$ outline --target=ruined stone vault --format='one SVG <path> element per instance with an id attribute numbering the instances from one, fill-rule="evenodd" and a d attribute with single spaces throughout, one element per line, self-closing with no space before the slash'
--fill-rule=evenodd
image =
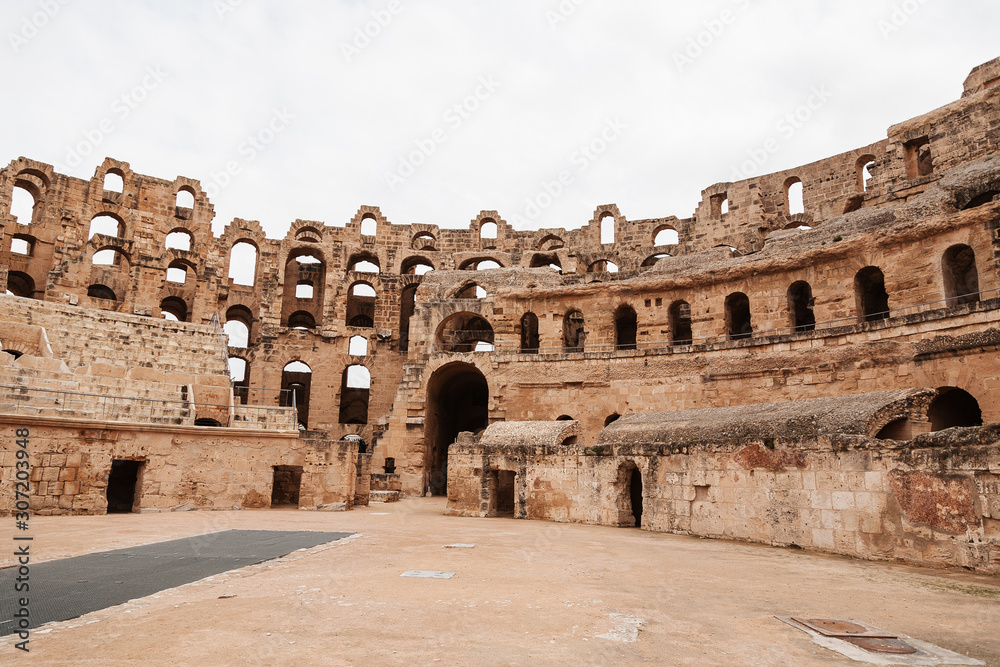
<path id="1" fill-rule="evenodd" d="M 127 163 L 107 158 L 89 181 L 56 173 L 52 166 L 20 157 L 0 172 L 0 355 L 0 423 L 32 428 L 33 507 L 39 512 L 161 511 L 179 507 L 345 507 L 400 495 L 448 494 L 450 512 L 627 525 L 803 546 L 867 557 L 954 564 L 1000 573 L 1000 461 L 994 423 L 1000 422 L 1000 317 L 1000 105 L 1000 59 L 970 73 L 960 100 L 890 128 L 884 140 L 794 169 L 707 187 L 693 216 L 629 221 L 615 205 L 599 206 L 582 229 L 514 230 L 497 211 L 481 211 L 464 230 L 389 223 L 376 206 L 363 206 L 343 227 L 297 219 L 282 239 L 268 239 L 257 222 L 235 218 L 218 237 L 212 235 L 213 206 L 195 179 L 162 180 L 132 172 Z M 5 439 L 1 462 L 4 482 L 15 478 L 15 447 Z"/>

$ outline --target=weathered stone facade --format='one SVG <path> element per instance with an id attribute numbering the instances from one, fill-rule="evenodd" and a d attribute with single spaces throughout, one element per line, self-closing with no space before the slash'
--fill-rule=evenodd
<path id="1" fill-rule="evenodd" d="M 64 364 L 48 372 L 73 374 L 81 393 L 131 393 L 127 382 L 112 390 L 96 378 L 149 381 L 152 391 L 202 405 L 185 413 L 156 415 L 173 428 L 199 429 L 198 418 L 224 426 L 213 438 L 252 419 L 277 433 L 291 403 L 304 434 L 327 444 L 288 448 L 289 455 L 264 457 L 279 479 L 279 497 L 302 466 L 303 506 L 366 501 L 370 493 L 438 494 L 482 481 L 449 454 L 458 435 L 503 422 L 572 421 L 579 452 L 605 445 L 605 428 L 620 416 L 786 402 L 930 387 L 951 410 L 954 425 L 967 425 L 970 399 L 986 423 L 999 422 L 1000 206 L 1000 59 L 975 69 L 958 101 L 888 129 L 887 139 L 797 168 L 706 188 L 693 217 L 628 220 L 615 205 L 600 206 L 581 229 L 514 230 L 497 211 L 481 211 L 466 229 L 391 224 L 375 206 L 364 206 L 342 227 L 298 219 L 282 239 L 267 239 L 258 222 L 236 219 L 217 238 L 210 232 L 214 209 L 197 180 L 181 177 L 169 181 L 134 173 L 127 163 L 107 158 L 89 182 L 56 173 L 52 166 L 20 157 L 0 172 L 0 286 L 13 296 L 0 298 L 0 347 L 23 356 L 3 361 L 21 388 L 68 378 L 33 376 L 24 369 Z M 618 523 L 588 496 L 568 495 L 564 511 L 554 500 L 545 518 Z M 588 470 L 591 485 L 613 485 L 620 455 L 610 455 L 608 471 L 577 453 L 551 469 Z M 905 420 L 864 447 L 896 452 L 894 442 L 936 429 L 933 420 Z M 270 502 L 275 482 L 268 477 L 216 491 L 232 505 L 252 490 Z M 726 447 L 696 454 L 706 473 L 727 470 L 739 442 L 722 440 Z M 723 519 L 721 534 L 782 542 L 758 528 L 738 532 Z M 648 528 L 691 531 L 667 509 Z M 228 350 L 213 349 L 214 317 L 231 333 Z M 171 349 L 171 341 L 202 338 L 205 350 Z M 108 339 L 78 334 L 71 323 L 85 321 Z M 216 470 L 206 463 L 195 483 L 212 486 Z M 239 457 L 270 446 L 249 441 L 232 452 Z M 327 482 L 305 489 L 322 460 Z M 134 340 L 156 337 L 169 355 Z M 238 376 L 233 387 L 226 380 L 225 356 Z M 534 484 L 529 479 L 504 477 L 497 485 Z M 829 539 L 795 542 L 830 549 Z M 189 501 L 192 492 L 176 490 L 177 504 Z M 49 454 L 72 454 L 68 441 Z M 817 439 L 807 451 L 830 446 Z M 990 453 L 984 471 L 998 463 Z M 860 545 L 852 553 L 875 555 Z"/>

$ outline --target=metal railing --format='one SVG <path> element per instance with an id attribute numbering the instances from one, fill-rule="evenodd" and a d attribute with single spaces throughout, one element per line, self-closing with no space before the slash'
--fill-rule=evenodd
<path id="1" fill-rule="evenodd" d="M 295 407 L 244 405 L 231 406 L 227 404 L 200 403 L 184 400 L 173 400 L 77 392 L 65 390 L 36 388 L 20 385 L 0 385 L 0 413 L 9 414 L 72 417 L 108 421 L 189 425 L 196 425 L 201 420 L 216 422 L 211 425 L 240 427 L 243 423 L 267 430 L 295 430 L 297 426 Z"/>
<path id="2" fill-rule="evenodd" d="M 958 306 L 976 303 L 1000 297 L 1000 287 L 934 301 L 856 316 L 823 321 L 808 325 L 792 326 L 734 335 L 719 335 L 707 337 L 693 337 L 677 342 L 671 340 L 637 341 L 633 344 L 618 345 L 610 344 L 586 344 L 573 347 L 559 346 L 523 348 L 515 341 L 489 341 L 493 346 L 493 350 L 467 350 L 483 354 L 505 354 L 542 355 L 584 353 L 612 353 L 652 349 L 663 349 L 701 345 L 723 344 L 731 342 L 754 341 L 760 342 L 761 338 L 798 334 L 823 334 L 838 328 L 864 324 L 871 324 L 896 318 Z M 432 352 L 449 352 L 450 344 L 435 343 L 431 345 Z"/>

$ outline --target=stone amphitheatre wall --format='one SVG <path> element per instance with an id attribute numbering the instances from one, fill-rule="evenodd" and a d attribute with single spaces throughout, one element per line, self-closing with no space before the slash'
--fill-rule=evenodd
<path id="1" fill-rule="evenodd" d="M 280 389 L 294 391 L 303 428 L 335 442 L 352 433 L 365 439 L 373 471 L 396 474 L 405 493 L 443 492 L 448 448 L 455 434 L 502 420 L 576 418 L 582 442 L 593 444 L 608 418 L 640 411 L 734 405 L 911 387 L 959 387 L 977 398 L 987 421 L 999 421 L 997 345 L 1000 163 L 999 59 L 973 71 L 960 100 L 890 128 L 885 139 L 802 167 L 708 186 L 693 216 L 630 220 L 613 204 L 600 206 L 580 229 L 515 230 L 497 211 L 481 211 L 465 229 L 393 224 L 375 206 L 363 206 L 342 227 L 297 219 L 282 239 L 267 239 L 259 223 L 235 218 L 217 238 L 210 230 L 215 210 L 198 181 L 182 176 L 169 181 L 135 173 L 126 162 L 107 158 L 88 181 L 60 174 L 50 165 L 19 157 L 0 172 L 0 289 L 21 297 L 98 312 L 171 335 L 200 331 L 218 315 L 223 324 L 247 327 L 247 343 L 230 338 L 229 359 L 247 364 L 246 376 L 235 383 L 239 403 L 272 404 Z M 86 351 L 69 346 L 62 357 L 70 366 L 85 365 Z M 29 212 L 11 213 L 15 196 L 35 202 Z M 801 181 L 803 211 L 797 214 L 790 190 Z M 8 328 L 33 326 L 20 316 Z M 353 293 L 362 282 L 375 296 Z M 602 244 L 602 228 L 615 239 Z"/>
<path id="2" fill-rule="evenodd" d="M 1000 429 L 996 425 L 928 433 L 906 442 L 875 439 L 866 434 L 897 414 L 891 412 L 858 433 L 834 433 L 815 428 L 825 417 L 807 407 L 786 404 L 758 417 L 765 422 L 756 425 L 743 420 L 740 408 L 678 412 L 658 430 L 655 413 L 644 426 L 624 418 L 604 431 L 597 445 L 586 447 L 566 438 L 572 431 L 553 429 L 553 423 L 519 423 L 521 430 L 549 435 L 528 441 L 511 429 L 501 435 L 488 429 L 479 441 L 467 433 L 453 447 L 449 462 L 449 512 L 465 516 L 502 516 L 619 526 L 641 525 L 642 529 L 806 548 L 877 560 L 898 560 L 925 565 L 961 567 L 988 574 L 1000 574 Z M 888 392 L 917 420 L 934 391 Z M 853 397 L 866 408 L 881 407 L 884 393 Z M 850 420 L 835 412 L 836 422 L 832 430 L 852 431 Z M 619 423 L 628 433 L 613 433 Z M 816 405 L 816 400 L 795 402 Z"/>

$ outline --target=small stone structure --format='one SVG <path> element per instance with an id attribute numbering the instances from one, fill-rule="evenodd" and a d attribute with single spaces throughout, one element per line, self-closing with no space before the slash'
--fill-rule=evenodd
<path id="1" fill-rule="evenodd" d="M 212 203 L 195 178 L 160 179 L 134 172 L 127 162 L 106 158 L 88 181 L 58 173 L 53 166 L 21 156 L 0 172 L 0 425 L 40 432 L 32 456 L 34 508 L 50 512 L 105 512 L 111 484 L 116 506 L 151 511 L 176 507 L 262 507 L 295 500 L 304 508 L 335 508 L 403 495 L 448 494 L 455 511 L 689 531 L 828 549 L 864 556 L 961 563 L 983 571 L 996 571 L 995 452 L 987 441 L 1000 417 L 1000 58 L 976 68 L 951 104 L 890 127 L 883 140 L 799 167 L 705 187 L 693 215 L 631 220 L 614 204 L 601 205 L 579 229 L 514 230 L 496 210 L 481 210 L 464 229 L 389 222 L 377 206 L 364 206 L 341 226 L 296 219 L 282 239 L 267 238 L 257 221 L 235 219 L 214 237 Z M 942 493 L 960 520 L 938 521 L 921 489 Z M 0 480 L 15 479 L 15 443 L 5 438 L 0 449 Z M 813 494 L 853 493 L 854 510 L 829 507 Z M 699 431 L 685 453 L 674 451 L 685 428 Z M 673 464 L 708 480 L 667 478 Z M 974 511 L 956 500 L 974 483 Z M 875 396 L 885 415 L 868 411 Z M 962 452 L 981 446 L 974 461 Z"/>
<path id="2" fill-rule="evenodd" d="M 957 428 L 921 435 L 905 442 L 875 438 L 887 426 L 900 420 L 916 425 L 924 423 L 938 393 L 933 390 L 899 390 L 872 394 L 676 412 L 642 413 L 621 418 L 602 431 L 595 446 L 573 444 L 576 422 L 541 422 L 491 425 L 478 441 L 467 434 L 453 445 L 449 458 L 449 512 L 467 516 L 499 516 L 499 508 L 509 504 L 515 517 L 641 527 L 648 530 L 757 541 L 824 550 L 872 559 L 899 559 L 917 563 L 959 566 L 990 574 L 1000 574 L 1000 426 Z M 497 485 L 507 471 L 512 479 L 508 486 Z"/>

